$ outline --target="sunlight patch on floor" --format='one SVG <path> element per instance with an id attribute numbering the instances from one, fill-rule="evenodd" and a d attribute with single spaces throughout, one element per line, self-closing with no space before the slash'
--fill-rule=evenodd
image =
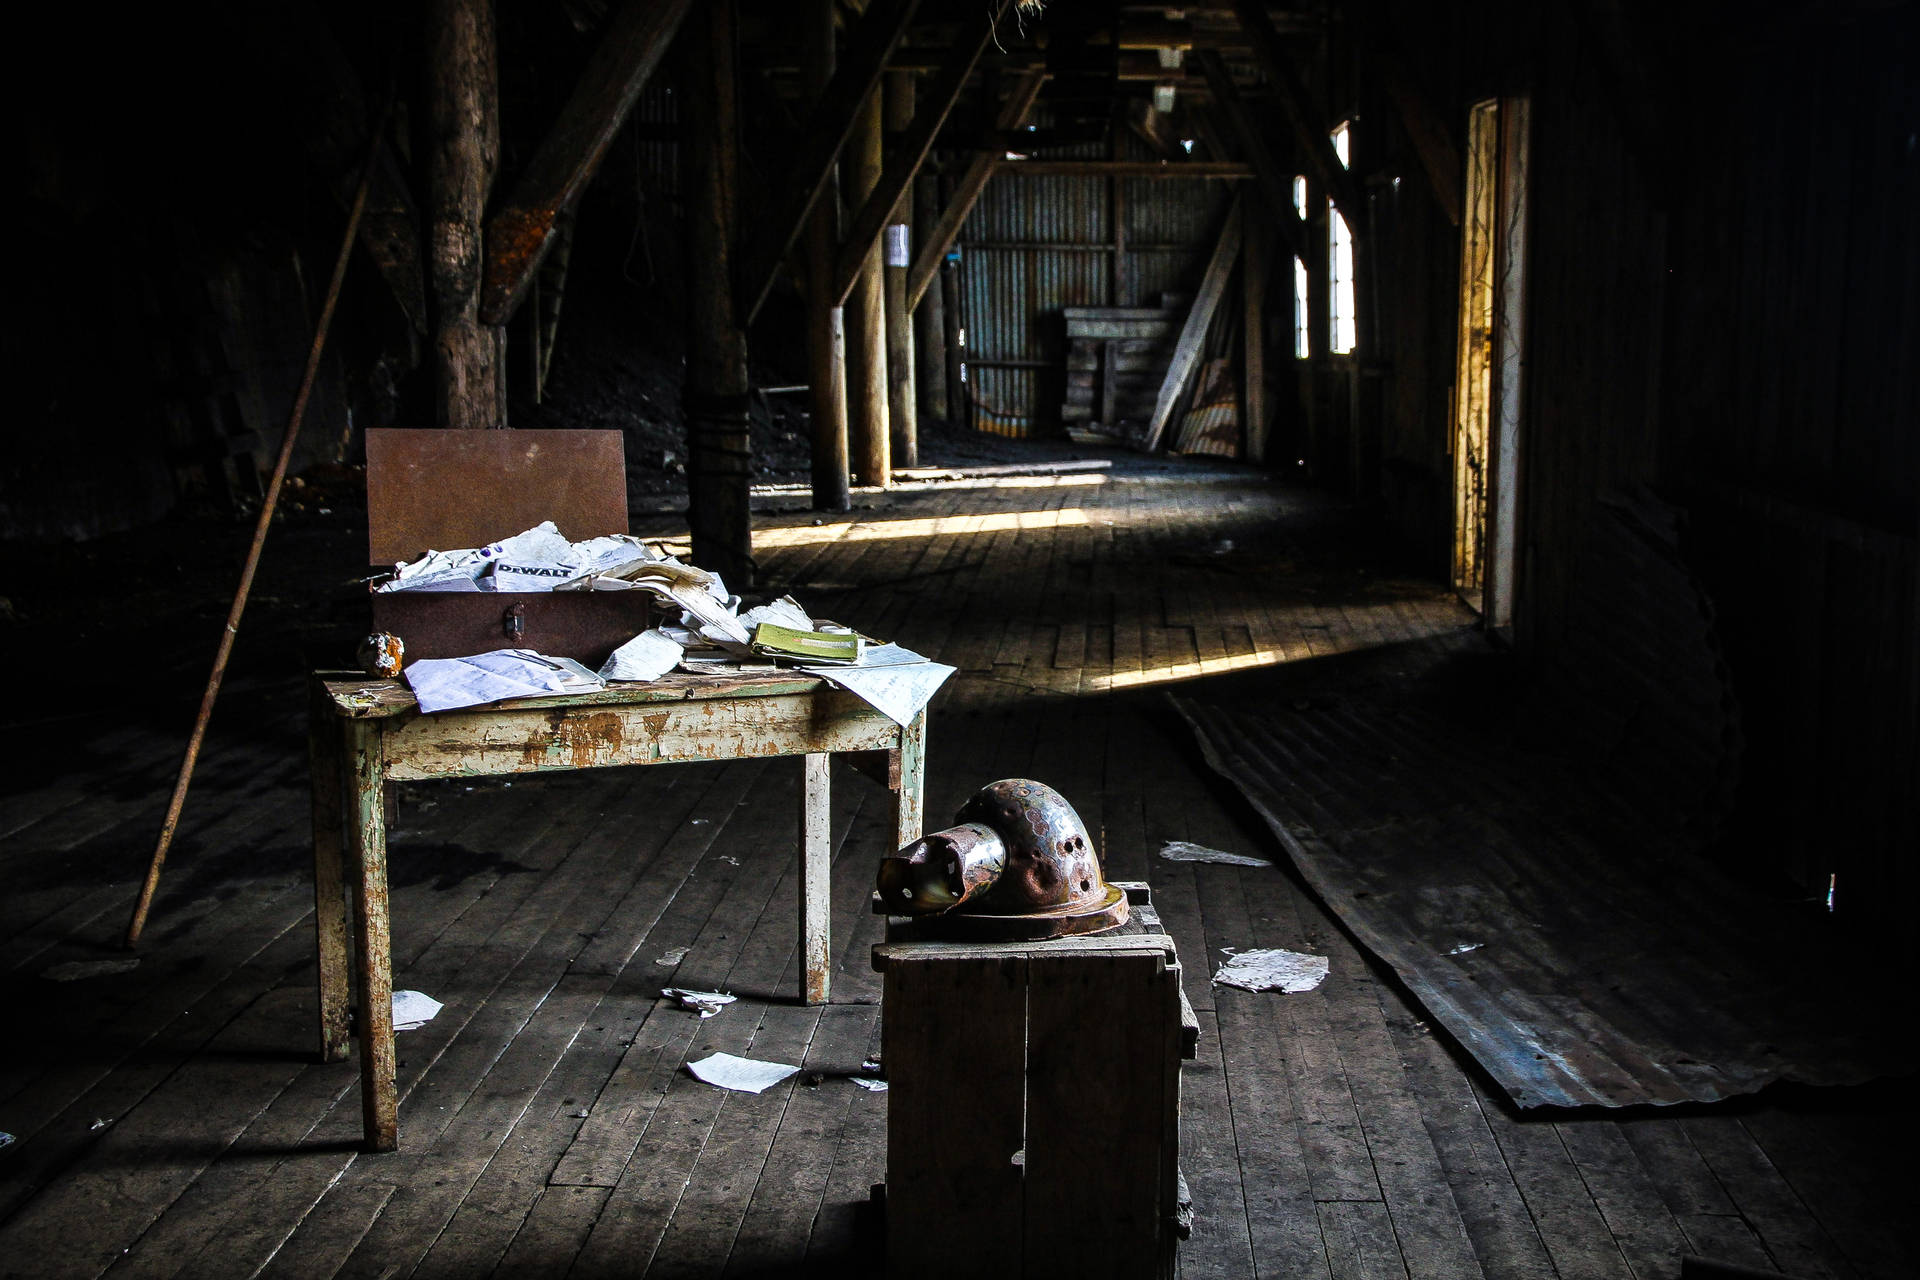
<path id="1" fill-rule="evenodd" d="M 1268 649 L 1251 653 L 1204 660 L 1189 660 L 1133 671 L 1118 672 L 1094 677 L 1090 683 L 1092 691 L 1099 692 L 1170 683 L 1279 664 L 1287 660 L 1285 652 Z"/>
<path id="2" fill-rule="evenodd" d="M 975 514 L 883 521 L 862 521 L 756 530 L 753 540 L 756 550 L 818 545 L 825 543 L 925 538 L 957 534 L 973 534 L 1012 530 L 1040 530 L 1089 525 L 1088 513 L 1082 508 Z"/>

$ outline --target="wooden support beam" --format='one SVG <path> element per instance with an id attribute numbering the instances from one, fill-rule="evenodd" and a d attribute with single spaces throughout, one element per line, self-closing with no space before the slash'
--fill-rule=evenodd
<path id="1" fill-rule="evenodd" d="M 745 327 L 737 318 L 731 284 L 732 249 L 737 240 L 736 0 L 704 0 L 686 41 L 685 137 L 683 155 L 689 277 L 686 381 L 683 394 L 689 440 L 688 516 L 694 562 L 717 573 L 735 590 L 753 585 L 749 495 L 751 462 L 748 416 L 748 371 Z"/>
<path id="2" fill-rule="evenodd" d="M 1339 159 L 1325 125 L 1309 107 L 1305 88 L 1267 13 L 1263 0 L 1233 0 L 1234 11 L 1265 73 L 1272 82 L 1286 112 L 1307 165 L 1347 221 L 1357 243 L 1367 224 L 1360 186 Z"/>
<path id="3" fill-rule="evenodd" d="M 882 259 L 889 426 L 891 435 L 890 460 L 892 467 L 917 466 L 917 407 L 914 350 L 911 310 L 906 303 L 906 275 L 910 263 L 911 211 L 904 192 L 883 230 Z M 917 127 L 914 72 L 888 71 L 884 88 L 884 131 L 889 138 L 898 139 Z M 895 149 L 894 165 L 902 159 L 902 149 Z"/>
<path id="4" fill-rule="evenodd" d="M 1151 452 L 1157 448 L 1185 383 L 1202 354 L 1207 332 L 1240 253 L 1243 228 L 1243 199 L 1236 195 L 1206 269 L 1199 289 L 1185 319 L 1155 405 L 1142 446 L 1143 451 Z"/>
<path id="5" fill-rule="evenodd" d="M 916 386 L 919 398 L 918 413 L 944 422 L 949 420 L 949 392 L 946 374 L 946 328 L 942 290 L 935 288 L 927 291 L 914 311 L 915 332 Z M 922 235 L 938 220 L 938 176 L 922 171 L 915 184 L 915 230 Z"/>
<path id="6" fill-rule="evenodd" d="M 591 178 L 686 15 L 691 0 L 623 0 L 558 117 L 516 183 L 510 196 L 487 223 L 485 276 L 480 303 L 480 316 L 487 324 L 504 325 L 521 302 L 552 239 L 557 218 L 570 209 Z"/>
<path id="7" fill-rule="evenodd" d="M 873 0 L 841 55 L 834 76 L 805 125 L 802 150 L 788 170 L 785 180 L 774 185 L 780 201 L 765 218 L 756 219 L 758 230 L 741 260 L 736 279 L 738 310 L 744 324 L 751 324 L 771 287 L 808 214 L 824 192 L 861 111 L 875 91 L 889 59 L 917 9 L 920 0 Z"/>
<path id="8" fill-rule="evenodd" d="M 897 148 L 889 158 L 879 182 L 855 214 L 843 240 L 835 272 L 837 298 L 843 305 L 863 264 L 922 163 L 1012 0 L 991 0 L 972 37 L 959 40 L 952 48 Z"/>
<path id="9" fill-rule="evenodd" d="M 1279 166 L 1244 101 L 1238 93 L 1229 71 L 1217 50 L 1205 49 L 1197 52 L 1196 59 L 1213 90 L 1214 109 L 1240 151 L 1252 165 L 1267 211 L 1264 221 L 1277 229 L 1293 255 L 1305 260 L 1307 252 L 1293 204 L 1291 175 Z"/>
<path id="10" fill-rule="evenodd" d="M 1247 180 L 1257 176 L 1251 164 L 1238 162 L 1185 161 L 1181 162 L 1089 160 L 1023 160 L 1013 161 L 1001 159 L 993 162 L 994 174 L 1039 176 L 1118 177 L 1170 180 Z"/>
<path id="11" fill-rule="evenodd" d="M 1291 208 L 1271 217 L 1251 220 L 1245 230 L 1242 259 L 1242 360 L 1241 415 L 1245 446 L 1244 459 L 1253 462 L 1266 462 L 1269 425 L 1269 406 L 1266 384 L 1265 296 L 1271 265 L 1274 231 L 1272 223 L 1282 218 L 1293 220 Z"/>
<path id="12" fill-rule="evenodd" d="M 481 322 L 478 305 L 483 262 L 482 218 L 499 154 L 498 107 L 495 37 L 491 0 L 437 0 L 429 7 L 427 90 L 429 205 L 428 232 L 437 412 L 440 425 L 456 428 L 505 427 L 504 330 Z"/>
<path id="13" fill-rule="evenodd" d="M 886 488 L 891 477 L 883 280 L 878 245 L 870 248 L 846 308 L 848 365 L 849 453 L 857 483 Z M 883 169 L 882 104 L 877 86 L 859 117 L 846 150 L 846 181 L 849 205 L 864 203 L 878 185 Z"/>
<path id="14" fill-rule="evenodd" d="M 844 317 L 843 309 L 829 300 L 833 262 L 839 239 L 839 204 L 837 167 L 828 166 L 823 196 L 807 216 L 804 245 L 809 383 L 812 506 L 817 510 L 846 511 L 851 507 Z M 801 34 L 808 91 L 816 106 L 833 79 L 835 62 L 835 0 L 808 0 Z"/>
<path id="15" fill-rule="evenodd" d="M 945 257 L 986 183 L 993 174 L 996 157 L 992 152 L 981 152 L 972 158 L 956 184 L 945 209 L 931 226 L 921 228 L 921 241 L 909 273 L 907 297 L 909 306 L 916 306 L 936 276 Z M 1033 70 L 1024 74 L 1009 94 L 996 119 L 996 127 L 1001 130 L 1013 130 L 1020 126 L 1045 82 L 1045 70 Z M 958 386 L 950 388 L 950 394 L 959 395 Z"/>

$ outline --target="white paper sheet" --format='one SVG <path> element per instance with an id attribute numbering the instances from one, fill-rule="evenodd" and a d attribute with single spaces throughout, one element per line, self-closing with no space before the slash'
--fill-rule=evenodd
<path id="1" fill-rule="evenodd" d="M 475 548 L 451 551 L 430 551 L 418 561 L 396 566 L 395 578 L 374 588 L 382 592 L 413 590 L 458 591 L 475 591 L 480 590 L 474 580 L 489 564 Z"/>
<path id="2" fill-rule="evenodd" d="M 1165 860 L 1179 862 L 1200 862 L 1247 867 L 1269 867 L 1273 865 L 1270 860 L 1218 850 L 1186 841 L 1168 841 L 1159 852 L 1159 856 Z"/>
<path id="3" fill-rule="evenodd" d="M 902 726 L 908 725 L 957 668 L 929 661 L 924 656 L 892 643 L 866 647 L 859 663 L 802 667 L 801 669 L 851 692 Z"/>
<path id="4" fill-rule="evenodd" d="M 750 635 L 753 628 L 762 623 L 770 623 L 798 630 L 810 631 L 815 629 L 813 620 L 791 596 L 784 596 L 776 600 L 746 611 L 739 616 L 741 623 Z"/>
<path id="5" fill-rule="evenodd" d="M 724 1053 L 715 1053 L 705 1059 L 687 1064 L 688 1069 L 695 1077 L 715 1086 L 732 1090 L 757 1094 L 797 1073 L 798 1066 L 748 1059 Z"/>
<path id="6" fill-rule="evenodd" d="M 702 1020 L 714 1017 L 728 1004 L 735 1002 L 737 997 L 730 994 L 671 987 L 661 990 L 662 996 L 675 1001 L 679 1008 L 699 1013 Z"/>
<path id="7" fill-rule="evenodd" d="M 852 1077 L 853 1082 L 856 1086 L 871 1092 L 884 1092 L 889 1090 L 888 1081 L 866 1077 Z"/>
<path id="8" fill-rule="evenodd" d="M 403 673 L 425 714 L 520 697 L 592 691 L 604 687 L 604 680 L 571 659 L 550 657 L 527 650 L 504 649 L 462 658 L 417 660 Z"/>
<path id="9" fill-rule="evenodd" d="M 656 628 L 642 633 L 613 651 L 598 673 L 603 680 L 651 682 L 673 670 L 680 662 L 685 652 L 683 646 Z"/>
<path id="10" fill-rule="evenodd" d="M 417 1029 L 430 1021 L 443 1009 L 444 1005 L 421 992 L 412 990 L 399 990 L 392 993 L 392 1013 L 393 1027 L 396 1032 Z"/>
<path id="11" fill-rule="evenodd" d="M 1278 949 L 1245 951 L 1234 955 L 1214 974 L 1213 983 L 1254 991 L 1277 990 L 1288 993 L 1306 992 L 1317 987 L 1329 974 L 1329 962 L 1327 957 Z"/>

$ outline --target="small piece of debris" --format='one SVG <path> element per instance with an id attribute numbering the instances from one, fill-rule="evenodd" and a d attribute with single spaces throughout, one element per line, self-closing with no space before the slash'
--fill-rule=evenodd
<path id="1" fill-rule="evenodd" d="M 15 1142 L 15 1138 L 13 1134 L 2 1131 L 0 1131 L 0 1149 L 4 1149 Z"/>
<path id="2" fill-rule="evenodd" d="M 861 1070 L 871 1074 L 878 1074 L 882 1068 L 882 1060 L 878 1055 L 864 1059 L 861 1065 Z"/>
<path id="3" fill-rule="evenodd" d="M 77 960 L 54 965 L 43 971 L 40 976 L 53 981 L 73 981 L 112 975 L 129 971 L 137 967 L 140 962 L 139 957 L 85 961 Z"/>
<path id="4" fill-rule="evenodd" d="M 676 1002 L 677 1007 L 683 1010 L 697 1012 L 703 1020 L 715 1016 L 727 1005 L 735 1001 L 738 997 L 729 994 L 671 987 L 662 989 L 661 995 Z"/>
<path id="5" fill-rule="evenodd" d="M 1309 991 L 1318 986 L 1329 974 L 1329 961 L 1327 957 L 1278 949 L 1245 951 L 1234 955 L 1215 973 L 1214 984 L 1233 986 L 1253 992 L 1272 990 L 1293 993 Z"/>
<path id="6" fill-rule="evenodd" d="M 854 1084 L 871 1092 L 883 1092 L 888 1091 L 889 1085 L 887 1081 L 873 1078 L 856 1076 L 852 1078 Z"/>
<path id="7" fill-rule="evenodd" d="M 115 1122 L 112 1118 L 96 1118 L 90 1125 L 90 1132 L 96 1132 L 109 1126 Z"/>
<path id="8" fill-rule="evenodd" d="M 393 991 L 392 1000 L 392 1019 L 394 1032 L 407 1031 L 417 1029 L 433 1019 L 442 1009 L 444 1005 L 421 992 L 409 990 Z"/>
<path id="9" fill-rule="evenodd" d="M 1477 942 L 1475 943 L 1461 943 L 1448 950 L 1447 955 L 1461 955 L 1480 948 L 1486 944 Z"/>
<path id="10" fill-rule="evenodd" d="M 713 1053 L 707 1058 L 687 1064 L 687 1068 L 696 1078 L 720 1088 L 757 1094 L 799 1072 L 798 1066 L 742 1058 L 724 1053 Z"/>
<path id="11" fill-rule="evenodd" d="M 681 946 L 670 949 L 657 958 L 654 963 L 666 966 L 678 965 L 689 954 L 691 947 Z"/>
<path id="12" fill-rule="evenodd" d="M 1272 867 L 1272 862 L 1268 859 L 1222 851 L 1186 841 L 1168 841 L 1158 853 L 1163 860 L 1178 862 L 1199 862 L 1248 867 Z"/>

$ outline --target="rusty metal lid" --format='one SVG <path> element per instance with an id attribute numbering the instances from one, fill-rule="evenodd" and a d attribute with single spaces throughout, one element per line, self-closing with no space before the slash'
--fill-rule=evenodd
<path id="1" fill-rule="evenodd" d="M 629 531 L 622 432 L 615 430 L 466 430 L 393 428 L 366 431 L 369 564 L 389 564 L 412 560 L 428 551 L 480 547 L 550 520 L 573 541 Z"/>

